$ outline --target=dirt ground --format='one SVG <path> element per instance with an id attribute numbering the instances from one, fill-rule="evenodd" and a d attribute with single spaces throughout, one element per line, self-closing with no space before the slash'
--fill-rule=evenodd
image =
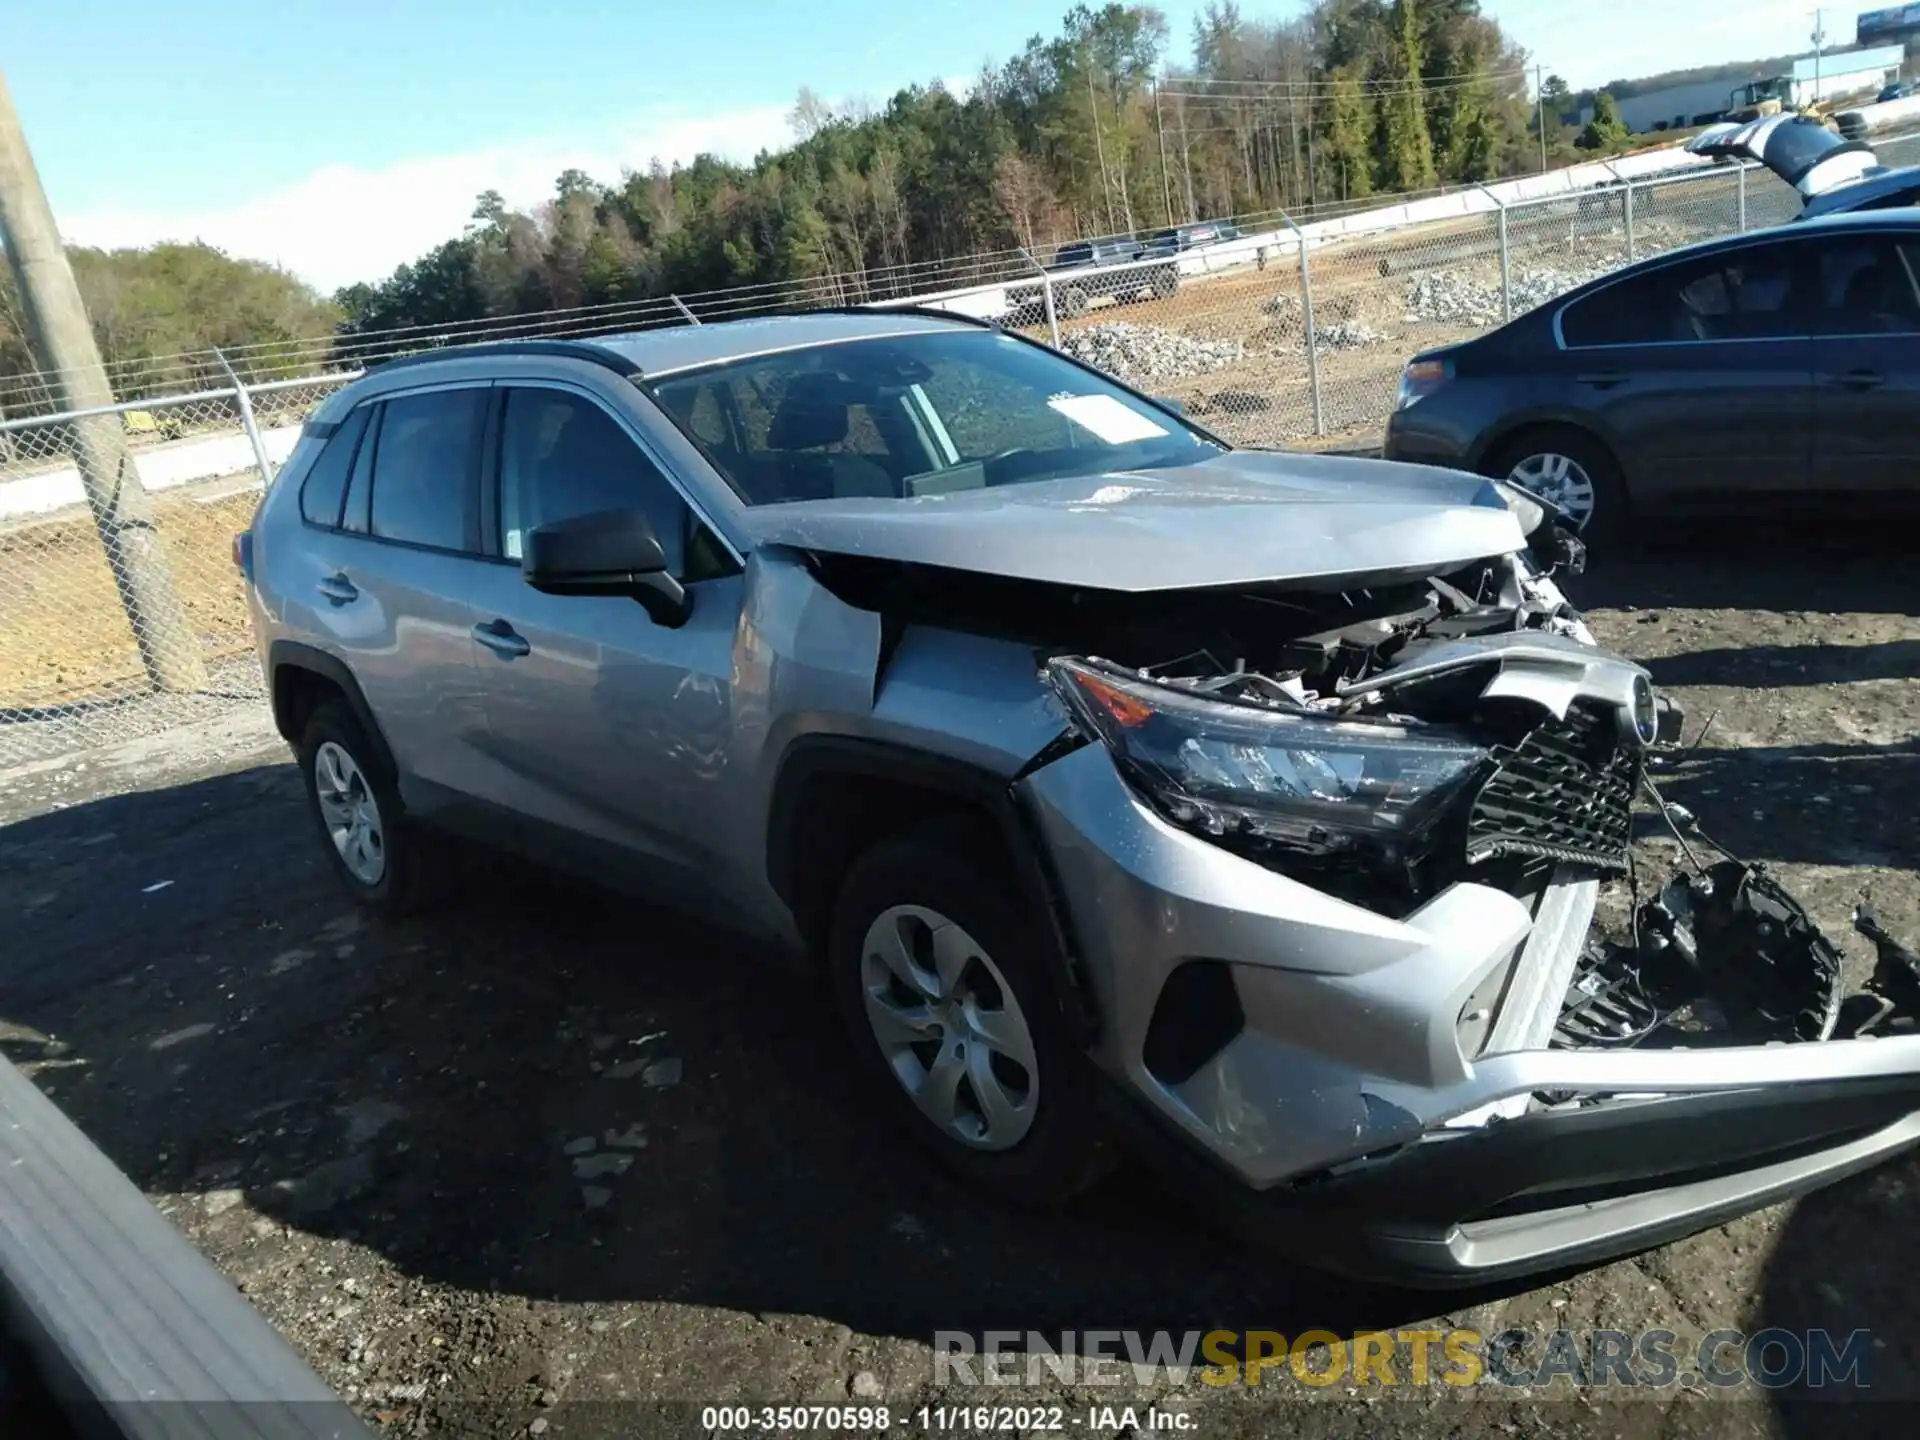
<path id="1" fill-rule="evenodd" d="M 140 655 L 91 516 L 82 513 L 0 529 L 0 711 L 30 712 L 146 688 Z M 243 590 L 231 557 L 232 536 L 248 524 L 259 495 L 241 476 L 151 497 L 155 525 L 165 542 L 177 592 L 204 656 L 210 660 L 249 649 L 251 641 Z"/>
<path id="2" fill-rule="evenodd" d="M 1536 1287 L 1451 1297 L 1363 1288 L 1285 1264 L 1199 1219 L 1176 1181 L 1130 1167 L 1058 1216 L 1009 1215 L 959 1193 L 880 1128 L 850 1082 L 835 1024 L 805 980 L 721 933 L 480 860 L 450 910 L 399 925 L 364 921 L 326 873 L 283 748 L 254 715 L 137 748 L 0 772 L 0 1041 L 368 1419 L 394 1434 L 591 1436 L 701 1431 L 699 1406 L 732 1401 L 888 1404 L 899 1418 L 925 1402 L 977 1403 L 980 1390 L 934 1379 L 929 1347 L 938 1329 L 1334 1330 L 1460 1325 L 1479 1330 L 1793 1328 L 1873 1331 L 1869 1398 L 1920 1399 L 1918 1158 L 1644 1255 Z M 1902 539 L 1886 525 L 1875 549 L 1848 534 L 1671 535 L 1663 549 L 1600 564 L 1574 586 L 1604 639 L 1649 664 L 1690 706 L 1689 751 L 1663 782 L 1729 848 L 1771 864 L 1857 962 L 1867 955 L 1847 916 L 1865 890 L 1895 933 L 1920 936 L 1920 621 Z M 1547 1389 L 1151 1386 L 1146 1393 L 1048 1384 L 1010 1398 L 1081 1406 L 1154 1398 L 1201 1434 L 1797 1435 L 1823 1433 L 1833 1415 L 1810 1392 L 1584 1391 L 1560 1379 Z M 1848 1429 L 1896 1427 L 1908 1406 L 1852 1406 Z"/>

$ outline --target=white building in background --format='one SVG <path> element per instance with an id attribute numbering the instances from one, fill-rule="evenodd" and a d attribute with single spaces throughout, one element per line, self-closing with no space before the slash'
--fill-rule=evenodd
<path id="1" fill-rule="evenodd" d="M 1718 77 L 1615 99 L 1624 124 L 1634 133 L 1641 134 L 1704 123 L 1730 108 L 1730 93 L 1753 81 L 1771 78 L 1734 67 Z M 1900 72 L 1906 58 L 1905 45 L 1894 44 L 1868 49 L 1828 52 L 1817 58 L 1811 55 L 1794 60 L 1791 72 L 1794 104 L 1801 108 L 1821 99 L 1833 99 L 1879 89 Z M 1584 124 L 1593 117 L 1591 105 L 1581 107 L 1578 123 Z M 1912 8 L 1920 18 L 1920 4 Z"/>
<path id="2" fill-rule="evenodd" d="M 1624 124 L 1635 133 L 1648 133 L 1660 129 L 1688 127 L 1699 117 L 1709 115 L 1717 116 L 1727 108 L 1730 88 L 1746 82 L 1743 73 L 1669 87 L 1615 100 Z M 1592 118 L 1592 106 L 1583 106 L 1580 119 L 1583 125 Z"/>
<path id="3" fill-rule="evenodd" d="M 1827 53 L 1819 57 L 1808 56 L 1795 60 L 1793 73 L 1795 105 L 1806 106 L 1822 99 L 1831 99 L 1870 90 L 1876 91 L 1899 74 L 1906 58 L 1905 45 L 1889 45 L 1869 49 Z"/>

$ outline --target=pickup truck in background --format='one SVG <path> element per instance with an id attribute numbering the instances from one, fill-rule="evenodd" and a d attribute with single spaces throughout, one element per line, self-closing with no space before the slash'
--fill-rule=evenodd
<path id="1" fill-rule="evenodd" d="M 1164 248 L 1123 235 L 1070 242 L 1059 247 L 1044 268 L 1050 277 L 1055 315 L 1061 319 L 1079 318 L 1101 301 L 1121 304 L 1169 297 L 1180 287 L 1174 248 Z M 1046 317 L 1046 304 L 1042 286 L 1038 282 L 1008 287 L 1009 321 L 1016 324 L 1034 324 Z"/>

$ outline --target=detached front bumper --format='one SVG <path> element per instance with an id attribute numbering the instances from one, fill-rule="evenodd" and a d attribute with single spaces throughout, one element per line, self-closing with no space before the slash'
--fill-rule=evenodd
<path id="1" fill-rule="evenodd" d="M 1667 1240 L 1869 1165 L 1920 1139 L 1920 1037 L 1700 1049 L 1550 1049 L 1548 1044 L 1591 920 L 1597 886 L 1563 877 L 1533 907 L 1491 886 L 1457 883 L 1402 921 L 1349 905 L 1225 851 L 1160 819 L 1122 780 L 1103 746 L 1086 745 L 1021 782 L 1058 879 L 1076 954 L 1101 1021 L 1093 1057 L 1159 1125 L 1207 1155 L 1281 1242 L 1295 1241 L 1316 1262 L 1411 1283 L 1464 1284 L 1589 1262 Z M 1533 1099 L 1545 1092 L 1597 1102 L 1542 1110 Z"/>

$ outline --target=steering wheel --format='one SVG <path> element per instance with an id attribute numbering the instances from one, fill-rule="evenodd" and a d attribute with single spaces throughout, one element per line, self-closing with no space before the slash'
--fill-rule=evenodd
<path id="1" fill-rule="evenodd" d="M 1018 457 L 1035 454 L 1031 446 L 1011 446 L 984 458 L 980 463 L 984 473 L 991 477 L 997 468 Z"/>

